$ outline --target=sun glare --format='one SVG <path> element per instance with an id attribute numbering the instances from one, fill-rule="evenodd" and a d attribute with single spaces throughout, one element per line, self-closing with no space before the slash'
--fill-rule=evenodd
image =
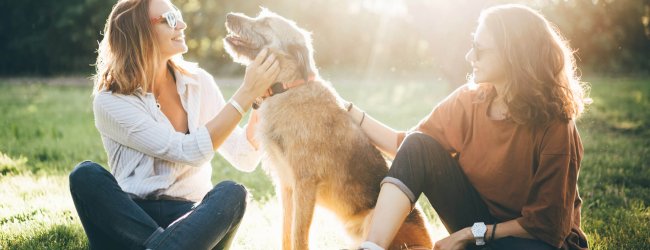
<path id="1" fill-rule="evenodd" d="M 404 16 L 408 13 L 406 4 L 405 6 L 404 0 L 358 0 L 356 1 L 351 1 L 348 5 L 348 10 L 351 14 L 355 14 L 361 12 L 368 12 L 378 14 L 393 16 Z"/>

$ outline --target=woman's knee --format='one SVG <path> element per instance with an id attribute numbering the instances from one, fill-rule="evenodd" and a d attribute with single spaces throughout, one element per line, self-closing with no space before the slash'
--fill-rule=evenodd
<path id="1" fill-rule="evenodd" d="M 232 181 L 223 181 L 218 184 L 208 193 L 207 198 L 213 201 L 209 202 L 219 207 L 214 209 L 229 211 L 234 221 L 238 223 L 243 217 L 246 209 L 248 192 L 246 188 L 242 185 Z"/>
<path id="2" fill-rule="evenodd" d="M 235 204 L 230 204 L 233 205 L 241 204 L 245 208 L 247 199 L 248 193 L 247 189 L 242 185 L 230 180 L 226 180 L 219 183 L 210 191 L 213 194 L 219 192 L 220 196 L 224 196 Z"/>
<path id="3" fill-rule="evenodd" d="M 96 183 L 97 179 L 110 173 L 106 170 L 100 165 L 94 162 L 90 161 L 85 161 L 78 164 L 72 171 L 69 176 L 69 180 L 70 186 L 71 191 L 89 188 Z"/>
<path id="4" fill-rule="evenodd" d="M 389 171 L 389 175 L 401 179 L 405 178 L 407 179 L 423 177 L 421 180 L 423 185 L 429 185 L 439 178 L 448 178 L 445 174 L 457 168 L 457 162 L 445 148 L 431 136 L 419 132 L 408 134 L 403 142 L 397 154 Z"/>
<path id="5" fill-rule="evenodd" d="M 430 136 L 420 132 L 415 132 L 407 135 L 401 145 L 400 150 L 416 151 L 429 152 L 433 151 L 448 152 L 444 148 L 440 143 Z"/>

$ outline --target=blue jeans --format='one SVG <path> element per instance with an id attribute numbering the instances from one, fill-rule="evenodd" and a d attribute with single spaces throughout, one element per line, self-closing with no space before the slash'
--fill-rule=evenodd
<path id="1" fill-rule="evenodd" d="M 230 181 L 221 182 L 205 195 L 202 201 L 196 205 L 192 202 L 179 200 L 134 200 L 120 188 L 112 174 L 98 164 L 90 161 L 84 161 L 73 170 L 69 177 L 71 194 L 78 214 L 89 240 L 90 249 L 229 249 L 245 211 L 247 191 L 243 186 Z M 173 222 L 183 216 L 179 221 Z"/>

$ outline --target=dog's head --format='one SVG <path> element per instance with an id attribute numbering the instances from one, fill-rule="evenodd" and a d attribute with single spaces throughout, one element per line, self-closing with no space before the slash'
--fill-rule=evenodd
<path id="1" fill-rule="evenodd" d="M 278 55 L 281 71 L 278 77 L 278 81 L 289 81 L 302 78 L 306 79 L 311 75 L 317 74 L 313 58 L 313 49 L 311 43 L 311 37 L 310 33 L 298 27 L 294 22 L 284 18 L 266 9 L 262 9 L 261 13 L 257 17 L 252 18 L 240 13 L 229 13 L 227 16 L 226 27 L 229 33 L 224 40 L 225 49 L 233 58 L 237 62 L 244 64 L 250 63 L 262 49 L 267 48 L 274 52 Z"/>

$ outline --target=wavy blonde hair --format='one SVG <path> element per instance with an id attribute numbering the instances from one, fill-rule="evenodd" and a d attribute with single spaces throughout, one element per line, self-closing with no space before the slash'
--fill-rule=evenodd
<path id="1" fill-rule="evenodd" d="M 538 12 L 528 7 L 520 5 L 500 5 L 486 9 L 482 12 L 479 20 L 494 37 L 497 44 L 497 48 L 504 60 L 506 77 L 505 98 L 509 111 L 511 119 L 519 124 L 534 125 L 543 125 L 558 119 L 567 121 L 578 117 L 584 110 L 585 105 L 590 103 L 590 99 L 586 98 L 587 85 L 581 82 L 577 75 L 575 59 L 568 43 L 551 23 Z"/>
<path id="2" fill-rule="evenodd" d="M 150 91 L 153 86 L 156 72 L 163 67 L 179 70 L 180 72 L 187 73 L 179 64 L 185 62 L 179 57 L 169 60 L 166 65 L 159 65 L 159 48 L 155 41 L 155 36 L 148 14 L 150 0 L 120 0 L 114 5 L 104 28 L 104 37 L 99 44 L 97 61 L 95 65 L 97 73 L 93 76 L 94 84 L 94 93 L 106 90 L 121 94 L 134 94 L 139 88 L 143 91 Z"/>

